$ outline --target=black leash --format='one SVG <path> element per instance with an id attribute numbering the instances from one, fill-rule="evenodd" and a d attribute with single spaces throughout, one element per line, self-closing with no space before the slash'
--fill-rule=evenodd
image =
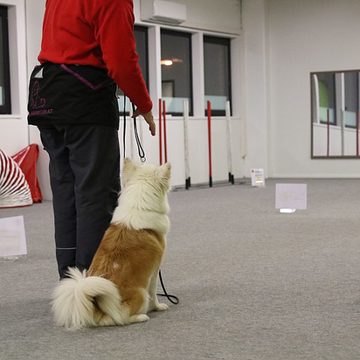
<path id="1" fill-rule="evenodd" d="M 140 158 L 141 161 L 144 162 L 146 161 L 145 153 L 141 143 L 139 137 L 137 129 L 137 124 L 136 117 L 133 118 L 134 124 L 134 133 L 137 145 L 138 150 L 138 154 Z M 132 108 L 134 114 L 135 112 L 135 106 L 132 102 Z"/>
<path id="2" fill-rule="evenodd" d="M 176 305 L 179 304 L 179 298 L 177 296 L 170 294 L 168 294 L 165 288 L 163 281 L 161 270 L 159 270 L 159 277 L 163 292 L 165 293 L 161 294 L 157 294 L 158 296 L 162 296 L 167 298 L 170 302 Z"/>
<path id="3" fill-rule="evenodd" d="M 138 150 L 138 154 L 142 162 L 145 162 L 146 160 L 145 152 L 143 148 L 138 134 L 136 117 L 133 118 L 134 124 L 134 133 Z M 159 270 L 159 277 L 161 285 L 163 292 L 163 294 L 156 294 L 159 296 L 163 296 L 167 298 L 171 303 L 175 304 L 179 304 L 179 300 L 177 296 L 170 294 L 167 293 L 163 280 L 161 270 Z M 123 136 L 123 148 L 124 158 L 126 157 L 125 152 L 126 153 L 125 149 L 126 143 L 125 139 L 126 137 L 126 97 L 124 94 L 124 102 L 123 115 L 124 119 Z M 135 113 L 135 105 L 131 102 L 132 106 L 133 114 Z"/>

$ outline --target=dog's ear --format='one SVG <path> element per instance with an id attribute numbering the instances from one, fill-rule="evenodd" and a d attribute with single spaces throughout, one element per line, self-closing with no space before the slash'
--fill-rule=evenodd
<path id="1" fill-rule="evenodd" d="M 135 170 L 137 166 L 136 165 L 130 158 L 126 157 L 127 158 L 124 158 L 123 164 L 123 168 L 125 172 L 131 172 Z"/>
<path id="2" fill-rule="evenodd" d="M 124 185 L 126 184 L 128 180 L 129 180 L 136 169 L 137 167 L 135 163 L 129 158 L 125 158 L 123 162 L 122 180 Z"/>
<path id="3" fill-rule="evenodd" d="M 161 177 L 166 179 L 169 180 L 171 176 L 171 164 L 167 162 L 168 163 L 166 163 L 160 167 L 161 171 Z"/>
<path id="4" fill-rule="evenodd" d="M 131 159 L 127 157 L 125 157 L 123 161 L 123 164 L 124 168 L 128 166 L 134 165 L 133 164 L 133 163 Z"/>

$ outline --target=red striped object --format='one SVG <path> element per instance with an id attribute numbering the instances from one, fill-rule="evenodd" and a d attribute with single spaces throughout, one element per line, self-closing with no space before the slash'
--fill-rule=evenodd
<path id="1" fill-rule="evenodd" d="M 36 171 L 36 165 L 39 154 L 39 148 L 37 144 L 31 144 L 25 148 L 14 155 L 10 157 L 18 164 L 25 176 L 25 178 L 29 185 L 32 197 L 34 203 L 40 203 L 42 200 L 42 195 L 39 184 Z"/>
<path id="2" fill-rule="evenodd" d="M 30 205 L 33 203 L 30 189 L 24 174 L 21 169 L 13 159 L 0 150 L 0 208 L 11 207 L 25 206 Z"/>

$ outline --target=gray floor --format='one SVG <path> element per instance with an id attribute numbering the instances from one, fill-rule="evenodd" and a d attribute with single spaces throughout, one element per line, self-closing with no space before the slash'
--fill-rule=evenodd
<path id="1" fill-rule="evenodd" d="M 49 304 L 50 294 L 57 282 L 54 255 L 51 203 L 45 203 L 28 208 L 0 211 L 0 217 L 25 214 L 29 256 L 16 262 L 0 261 L 0 359 L 80 360 L 123 359 L 178 359 L 296 360 L 300 359 L 355 360 L 360 358 L 360 180 L 300 180 L 308 184 L 308 210 L 289 215 L 280 214 L 274 208 L 275 180 L 270 180 L 264 189 L 252 188 L 248 185 L 241 185 L 172 192 L 170 198 L 172 227 L 169 237 L 167 257 L 162 270 L 168 291 L 177 294 L 182 302 L 178 306 L 172 305 L 167 312 L 152 314 L 149 322 L 126 327 L 89 329 L 70 333 L 54 326 Z"/>

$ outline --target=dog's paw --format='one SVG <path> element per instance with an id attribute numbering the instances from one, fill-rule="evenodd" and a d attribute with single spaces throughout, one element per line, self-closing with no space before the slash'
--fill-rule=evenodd
<path id="1" fill-rule="evenodd" d="M 155 310 L 158 311 L 163 311 L 168 309 L 170 307 L 167 304 L 163 303 L 159 303 L 158 305 L 157 303 Z"/>
<path id="2" fill-rule="evenodd" d="M 150 319 L 148 315 L 144 314 L 136 314 L 138 315 L 134 315 L 130 317 L 130 323 L 146 322 L 147 321 Z"/>

